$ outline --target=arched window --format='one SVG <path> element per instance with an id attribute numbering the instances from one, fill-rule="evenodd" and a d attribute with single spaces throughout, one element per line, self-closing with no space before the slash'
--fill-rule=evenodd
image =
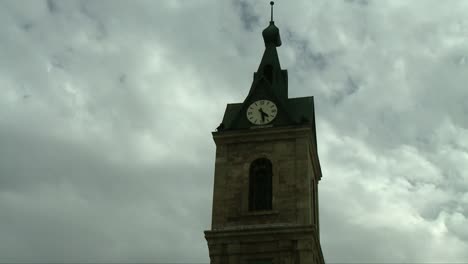
<path id="1" fill-rule="evenodd" d="M 252 162 L 250 167 L 249 178 L 249 211 L 270 210 L 272 209 L 272 164 L 268 159 L 264 158 L 260 158 Z"/>
<path id="2" fill-rule="evenodd" d="M 267 80 L 269 80 L 270 83 L 272 83 L 273 75 L 273 69 L 272 65 L 266 64 L 268 65 L 265 65 L 263 70 L 263 74 Z"/>

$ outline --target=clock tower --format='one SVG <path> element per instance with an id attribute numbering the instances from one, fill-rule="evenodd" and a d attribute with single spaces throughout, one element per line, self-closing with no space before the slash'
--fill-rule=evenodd
<path id="1" fill-rule="evenodd" d="M 275 25 L 273 19 L 273 2 L 271 2 L 272 10 L 272 18 L 268 27 L 262 33 L 265 45 L 265 50 L 258 69 L 254 74 L 251 88 L 244 102 L 227 105 L 222 122 L 213 135 L 216 146 L 216 153 L 211 230 L 205 231 L 211 264 L 324 264 L 320 241 L 318 190 L 318 183 L 322 176 L 317 151 L 314 105 L 313 97 L 288 98 L 288 76 L 286 70 L 281 69 L 277 49 L 281 44 L 279 30 Z"/>

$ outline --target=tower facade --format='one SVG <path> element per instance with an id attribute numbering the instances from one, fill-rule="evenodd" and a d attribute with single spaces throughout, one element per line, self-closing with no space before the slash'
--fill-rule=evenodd
<path id="1" fill-rule="evenodd" d="M 319 237 L 319 222 L 318 183 L 322 176 L 317 151 L 314 108 L 313 97 L 288 98 L 288 76 L 286 70 L 281 69 L 277 49 L 281 44 L 280 34 L 272 19 L 269 25 L 262 33 L 265 44 L 265 50 L 258 69 L 254 74 L 254 78 L 248 95 L 242 103 L 228 104 L 222 122 L 213 136 L 216 146 L 216 153 L 211 230 L 205 231 L 211 264 L 320 264 L 324 263 Z"/>

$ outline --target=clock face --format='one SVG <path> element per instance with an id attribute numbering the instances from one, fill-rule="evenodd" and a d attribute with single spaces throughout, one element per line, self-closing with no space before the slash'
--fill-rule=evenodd
<path id="1" fill-rule="evenodd" d="M 274 120 L 277 114 L 277 106 L 272 101 L 266 100 L 258 100 L 251 104 L 247 109 L 247 119 L 252 123 L 256 125 L 264 125 L 269 123 Z"/>

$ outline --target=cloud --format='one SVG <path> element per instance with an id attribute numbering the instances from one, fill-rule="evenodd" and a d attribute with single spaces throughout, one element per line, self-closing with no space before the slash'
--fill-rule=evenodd
<path id="1" fill-rule="evenodd" d="M 247 2 L 245 1 L 237 1 L 235 0 L 231 2 L 235 5 L 238 10 L 242 24 L 244 29 L 250 31 L 255 27 L 253 26 L 258 26 L 260 18 L 259 17 L 255 12 L 253 6 Z"/>
<path id="2" fill-rule="evenodd" d="M 451 223 L 453 217 L 458 224 L 463 221 L 458 210 L 466 206 L 466 202 L 459 198 L 465 194 L 459 192 L 451 185 L 443 185 L 444 178 L 440 170 L 413 147 L 405 146 L 377 154 L 367 143 L 344 135 L 326 123 L 321 123 L 324 147 L 321 152 L 322 163 L 337 164 L 323 168 L 324 175 L 334 175 L 328 179 L 328 184 L 321 183 L 322 243 L 333 245 L 334 253 L 324 251 L 328 261 L 335 262 L 345 261 L 350 262 L 380 262 L 386 253 L 385 262 L 404 262 L 459 261 L 466 258 L 465 250 L 467 243 Z M 421 240 L 427 241 L 422 246 Z M 328 206 L 322 204 L 327 200 Z M 446 242 L 449 246 L 442 246 Z M 362 252 L 367 252 L 372 249 L 368 254 Z"/>
<path id="3" fill-rule="evenodd" d="M 215 147 L 210 134 L 219 123 L 227 103 L 243 102 L 264 49 L 261 32 L 269 20 L 269 3 L 194 1 L 36 1 L 32 2 L 4 1 L 0 3 L 0 119 L 0 208 L 3 220 L 0 224 L 0 262 L 208 262 L 208 250 L 202 232 L 210 227 L 212 188 Z M 465 0 L 443 3 L 439 1 L 333 1 L 317 0 L 275 5 L 275 22 L 282 34 L 283 45 L 279 50 L 282 67 L 288 69 L 290 97 L 315 95 L 319 154 L 324 177 L 320 183 L 320 213 L 322 245 L 327 262 L 459 262 L 467 259 L 468 238 L 464 230 L 468 215 L 467 184 L 468 144 L 466 69 L 468 21 Z"/>

